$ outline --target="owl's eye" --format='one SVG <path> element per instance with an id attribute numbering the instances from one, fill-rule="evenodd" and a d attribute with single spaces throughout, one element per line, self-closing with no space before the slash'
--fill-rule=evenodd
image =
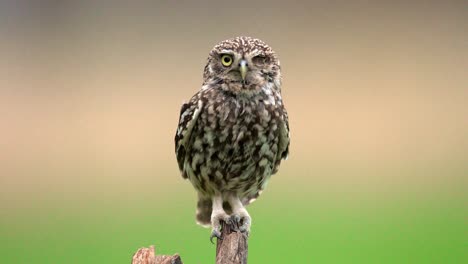
<path id="1" fill-rule="evenodd" d="M 233 59 L 231 55 L 225 54 L 224 53 L 221 57 L 221 61 L 223 65 L 227 67 L 231 65 L 233 63 Z"/>
<path id="2" fill-rule="evenodd" d="M 253 57 L 252 60 L 252 61 L 254 64 L 261 65 L 269 63 L 269 59 L 267 57 L 260 55 Z"/>

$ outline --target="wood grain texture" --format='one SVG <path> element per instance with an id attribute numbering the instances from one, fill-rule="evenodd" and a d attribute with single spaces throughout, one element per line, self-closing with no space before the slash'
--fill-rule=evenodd
<path id="1" fill-rule="evenodd" d="M 248 255 L 248 244 L 247 242 L 248 238 L 247 234 L 236 231 L 234 230 L 238 230 L 238 226 L 230 225 L 223 222 L 222 225 L 222 239 L 218 239 L 217 243 L 216 256 L 216 264 L 246 264 Z"/>

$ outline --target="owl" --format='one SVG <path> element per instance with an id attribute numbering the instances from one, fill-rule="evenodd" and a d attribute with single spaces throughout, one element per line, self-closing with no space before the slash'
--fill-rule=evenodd
<path id="1" fill-rule="evenodd" d="M 266 187 L 271 176 L 277 172 L 282 160 L 287 158 L 290 140 L 289 133 L 288 115 L 282 100 L 280 62 L 275 52 L 263 41 L 249 37 L 237 37 L 220 42 L 210 51 L 204 71 L 202 88 L 187 102 L 182 104 L 178 126 L 175 137 L 175 150 L 179 168 L 183 178 L 189 180 L 198 194 L 196 219 L 199 224 L 212 228 L 211 239 L 216 237 L 220 238 L 222 221 L 235 224 L 241 232 L 250 233 L 251 218 L 245 207 L 254 201 Z"/>

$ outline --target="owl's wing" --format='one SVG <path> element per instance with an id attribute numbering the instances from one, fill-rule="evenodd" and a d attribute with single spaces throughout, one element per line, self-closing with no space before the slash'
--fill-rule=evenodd
<path id="1" fill-rule="evenodd" d="M 289 152 L 290 137 L 289 132 L 289 128 L 288 115 L 286 109 L 282 108 L 282 115 L 280 116 L 279 135 L 278 150 L 275 163 L 273 169 L 272 174 L 274 174 L 278 171 L 280 164 L 283 159 L 287 159 Z M 257 192 L 249 196 L 245 197 L 242 201 L 243 205 L 246 206 L 256 200 L 260 195 L 264 187 L 260 187 Z"/>
<path id="2" fill-rule="evenodd" d="M 290 136 L 289 127 L 288 115 L 286 109 L 282 109 L 284 110 L 283 115 L 283 126 L 280 127 L 280 135 L 279 148 L 279 152 L 278 154 L 282 156 L 278 157 L 282 159 L 287 159 L 287 158 L 289 154 Z"/>
<path id="3" fill-rule="evenodd" d="M 184 103 L 181 108 L 178 127 L 176 132 L 175 139 L 175 150 L 179 168 L 181 172 L 184 179 L 188 178 L 184 167 L 187 151 L 189 147 L 188 144 L 190 141 L 191 134 L 203 106 L 203 103 L 198 94 L 196 94 L 188 103 Z"/>
<path id="4" fill-rule="evenodd" d="M 273 173 L 277 172 L 282 159 L 288 159 L 290 141 L 289 124 L 288 119 L 288 115 L 286 111 L 287 110 L 283 108 L 283 115 L 281 116 L 281 120 L 279 130 L 279 139 L 278 150 L 276 159 L 276 163 L 274 168 Z"/>

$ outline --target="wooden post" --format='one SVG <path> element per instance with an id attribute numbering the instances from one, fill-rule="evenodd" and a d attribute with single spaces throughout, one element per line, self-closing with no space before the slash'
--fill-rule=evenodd
<path id="1" fill-rule="evenodd" d="M 218 239 L 217 243 L 216 254 L 216 264 L 247 264 L 248 250 L 248 242 L 247 244 L 248 235 L 234 230 L 238 230 L 238 226 L 234 224 L 229 225 L 223 222 L 221 231 L 222 233 L 221 238 L 223 239 Z"/>

